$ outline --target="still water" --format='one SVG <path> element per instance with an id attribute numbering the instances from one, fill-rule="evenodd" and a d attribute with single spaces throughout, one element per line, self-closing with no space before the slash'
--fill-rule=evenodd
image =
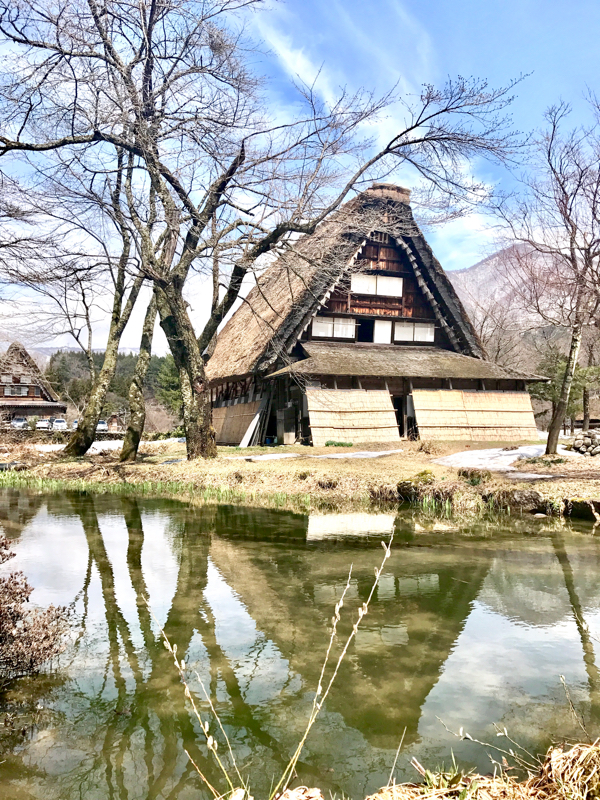
<path id="1" fill-rule="evenodd" d="M 160 625 L 210 691 L 242 771 L 257 798 L 265 796 L 303 734 L 328 641 L 333 607 L 353 566 L 345 609 L 357 607 L 366 599 L 383 553 L 380 542 L 394 532 L 394 546 L 371 605 L 297 767 L 300 781 L 360 800 L 387 782 L 399 741 L 404 737 L 396 778 L 415 779 L 411 756 L 432 768 L 455 759 L 464 766 L 491 771 L 485 747 L 451 735 L 462 728 L 475 738 L 501 744 L 492 725 L 499 724 L 524 746 L 541 753 L 552 741 L 582 736 L 568 709 L 559 675 L 564 675 L 572 698 L 593 736 L 600 734 L 600 584 L 600 539 L 583 526 L 579 529 L 551 520 L 526 520 L 453 529 L 450 523 L 433 523 L 408 511 L 402 514 L 302 516 L 284 512 L 221 507 L 194 509 L 170 501 L 4 491 L 0 494 L 0 523 L 18 555 L 8 566 L 23 570 L 35 589 L 32 599 L 38 604 L 73 604 L 72 630 L 67 649 L 47 674 L 18 682 L 3 700 L 2 712 L 35 713 L 35 724 L 0 734 L 0 798 L 82 800 L 209 799 L 184 750 L 188 751 L 211 782 L 224 791 L 159 634 Z M 189 683 L 206 718 L 208 709 L 193 671 Z"/>

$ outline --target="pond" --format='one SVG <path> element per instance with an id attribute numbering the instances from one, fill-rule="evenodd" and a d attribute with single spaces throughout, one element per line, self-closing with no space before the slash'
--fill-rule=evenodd
<path id="1" fill-rule="evenodd" d="M 453 736 L 461 727 L 476 739 L 506 746 L 506 739 L 496 737 L 495 722 L 527 749 L 542 753 L 552 741 L 583 737 L 566 701 L 561 675 L 591 735 L 600 733 L 600 679 L 597 668 L 600 633 L 600 541 L 589 528 L 576 529 L 560 521 L 527 518 L 459 526 L 407 511 L 400 514 L 305 515 L 225 506 L 196 508 L 170 501 L 74 494 L 47 495 L 6 490 L 0 492 L 0 522 L 18 554 L 8 566 L 24 571 L 35 589 L 32 599 L 38 604 L 73 604 L 72 631 L 66 650 L 46 674 L 18 681 L 2 700 L 4 713 L 33 714 L 34 723 L 0 731 L 0 797 L 54 800 L 155 799 L 186 800 L 211 797 L 184 751 L 220 791 L 226 790 L 213 764 L 159 631 L 161 626 L 187 663 L 192 691 L 205 720 L 209 712 L 195 671 L 211 694 L 242 773 L 256 798 L 266 797 L 304 732 L 328 641 L 333 610 L 353 566 L 344 612 L 351 612 L 367 598 L 383 554 L 380 542 L 394 533 L 393 550 L 371 604 L 297 766 L 299 782 L 359 800 L 388 782 L 398 744 L 403 741 L 396 771 L 397 780 L 416 780 L 411 757 L 432 769 L 455 758 L 464 767 L 490 772 L 489 747 Z M 340 631 L 344 638 L 352 625 L 343 615 Z"/>

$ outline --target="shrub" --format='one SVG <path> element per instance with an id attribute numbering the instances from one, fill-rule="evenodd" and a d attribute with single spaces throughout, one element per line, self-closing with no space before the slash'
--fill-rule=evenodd
<path id="1" fill-rule="evenodd" d="M 354 443 L 342 442 L 337 442 L 333 440 L 329 440 L 325 442 L 325 446 L 328 447 L 352 447 Z"/>
<path id="2" fill-rule="evenodd" d="M 473 468 L 460 468 L 458 471 L 458 475 L 472 485 L 477 486 L 486 481 L 491 479 L 492 475 L 490 471 Z"/>
<path id="3" fill-rule="evenodd" d="M 416 450 L 419 452 L 423 452 L 429 455 L 436 455 L 441 453 L 440 446 L 436 442 L 429 440 L 420 440 Z"/>
<path id="4" fill-rule="evenodd" d="M 317 484 L 319 488 L 326 490 L 337 489 L 339 481 L 334 478 L 327 478 L 325 477 L 318 480 Z"/>
<path id="5" fill-rule="evenodd" d="M 12 679 L 37 672 L 44 663 L 64 650 L 63 640 L 67 625 L 67 610 L 63 607 L 51 606 L 44 610 L 25 608 L 33 589 L 22 572 L 13 572 L 5 577 L 0 577 L 0 690 L 4 689 Z M 0 536 L 0 566 L 16 555 L 10 549 L 9 539 Z"/>

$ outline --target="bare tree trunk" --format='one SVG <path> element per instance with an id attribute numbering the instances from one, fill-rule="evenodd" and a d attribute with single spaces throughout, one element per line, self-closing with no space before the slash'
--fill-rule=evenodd
<path id="1" fill-rule="evenodd" d="M 102 367 L 95 381 L 84 411 L 78 421 L 78 428 L 73 433 L 63 452 L 64 455 L 76 457 L 83 456 L 94 442 L 98 422 L 101 416 L 108 389 L 116 370 L 118 351 L 120 336 L 115 336 L 111 329 Z"/>
<path id="2" fill-rule="evenodd" d="M 184 428 L 186 433 L 186 443 L 187 457 L 191 460 L 198 457 L 212 458 L 217 455 L 214 429 L 212 427 L 212 412 L 210 398 L 204 371 L 204 364 L 192 326 L 185 310 L 184 300 L 180 297 L 174 299 L 173 295 L 168 299 L 164 291 L 158 291 L 158 307 L 161 325 L 167 338 L 179 375 L 182 395 Z M 177 308 L 178 314 L 172 314 L 172 304 Z"/>
<path id="3" fill-rule="evenodd" d="M 571 344 L 562 384 L 560 397 L 556 405 L 552 420 L 549 427 L 546 454 L 556 454 L 558 443 L 560 430 L 566 415 L 574 375 L 577 364 L 582 337 L 582 326 L 578 321 L 575 325 L 572 330 Z"/>
<path id="4" fill-rule="evenodd" d="M 146 411 L 144 395 L 144 385 L 150 360 L 154 327 L 157 313 L 157 302 L 155 292 L 148 306 L 143 326 L 140 349 L 132 382 L 129 391 L 130 420 L 125 435 L 120 457 L 121 462 L 132 462 L 136 460 L 139 445 L 144 428 L 146 415 Z"/>
<path id="5" fill-rule="evenodd" d="M 576 589 L 574 575 L 562 535 L 557 533 L 551 537 L 555 554 L 562 569 L 564 581 L 571 607 L 572 614 L 578 631 L 583 651 L 585 668 L 587 673 L 589 686 L 591 719 L 595 721 L 600 718 L 600 674 L 595 661 L 594 644 L 584 617 L 583 608 Z"/>
<path id="6" fill-rule="evenodd" d="M 583 387 L 583 419 L 582 432 L 589 432 L 590 418 L 590 401 L 589 388 L 587 385 Z"/>
<path id="7" fill-rule="evenodd" d="M 186 433 L 186 437 L 188 431 L 193 431 L 197 423 L 197 417 L 192 388 L 189 379 L 187 371 L 184 366 L 178 369 L 182 399 L 183 411 L 183 423 Z"/>
<path id="8" fill-rule="evenodd" d="M 169 312 L 161 316 L 161 326 L 167 336 L 173 357 L 179 371 L 185 370 L 189 381 L 189 389 L 182 384 L 182 395 L 189 391 L 188 422 L 186 429 L 186 447 L 188 461 L 199 457 L 212 458 L 217 456 L 215 432 L 212 426 L 212 412 L 210 396 L 204 363 L 192 324 L 187 313 L 185 302 L 176 287 L 169 285 L 164 292 L 168 305 Z"/>

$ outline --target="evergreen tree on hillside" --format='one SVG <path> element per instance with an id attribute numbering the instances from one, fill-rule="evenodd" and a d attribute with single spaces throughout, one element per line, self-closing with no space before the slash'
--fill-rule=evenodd
<path id="1" fill-rule="evenodd" d="M 167 355 L 164 359 L 162 364 L 157 374 L 157 387 L 156 396 L 160 403 L 173 413 L 179 417 L 182 417 L 182 408 L 183 402 L 178 371 L 173 356 Z"/>
<path id="2" fill-rule="evenodd" d="M 75 405 L 78 410 L 84 408 L 92 387 L 92 380 L 88 363 L 84 353 L 76 351 L 58 351 L 52 355 L 45 373 L 47 378 L 62 400 Z M 109 386 L 102 412 L 106 416 L 112 413 L 128 412 L 128 400 L 129 388 L 134 375 L 137 359 L 135 354 L 120 354 L 117 359 L 117 364 L 114 376 Z M 169 366 L 165 369 L 167 359 L 173 360 L 171 356 L 165 357 L 151 356 L 144 387 L 147 400 L 156 400 L 170 410 L 174 409 L 176 414 L 180 414 L 181 400 L 172 399 L 168 392 L 170 388 Z M 159 376 L 164 370 L 164 375 L 162 379 L 166 388 L 168 401 L 162 400 L 158 393 L 163 391 Z M 103 353 L 94 353 L 94 360 L 101 366 L 103 359 Z"/>

